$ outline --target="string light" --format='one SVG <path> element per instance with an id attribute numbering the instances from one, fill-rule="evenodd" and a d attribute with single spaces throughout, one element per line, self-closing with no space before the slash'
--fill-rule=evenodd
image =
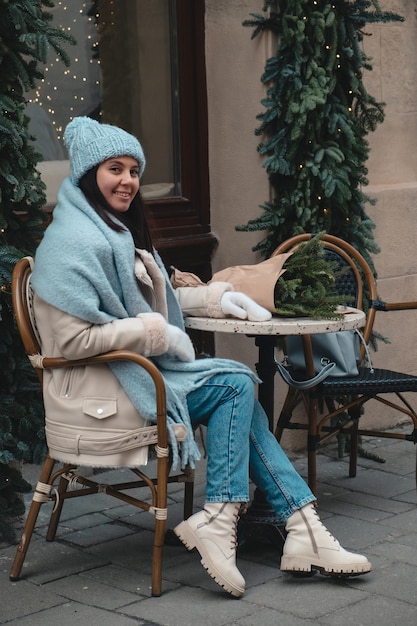
<path id="1" fill-rule="evenodd" d="M 68 69 L 55 53 L 42 69 L 44 76 L 37 88 L 29 93 L 28 102 L 36 105 L 45 110 L 56 132 L 57 139 L 61 141 L 64 128 L 73 117 L 80 115 L 85 115 L 92 111 L 100 104 L 100 59 L 93 58 L 94 52 L 98 45 L 98 36 L 93 16 L 86 15 L 91 6 L 91 2 L 80 0 L 62 0 L 55 3 L 54 7 L 48 10 L 53 14 L 53 25 L 73 35 L 77 45 L 63 44 L 71 62 Z"/>

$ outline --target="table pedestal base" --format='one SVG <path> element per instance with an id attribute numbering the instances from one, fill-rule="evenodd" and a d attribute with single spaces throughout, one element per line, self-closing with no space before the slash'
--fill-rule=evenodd
<path id="1" fill-rule="evenodd" d="M 238 542 L 240 547 L 250 543 L 270 542 L 282 553 L 283 546 L 286 534 L 282 523 L 260 490 L 256 488 L 254 498 L 246 513 L 240 517 L 238 531 Z M 276 371 L 275 360 L 275 351 L 278 339 L 275 335 L 270 336 L 255 336 L 255 343 L 259 350 L 259 360 L 256 364 L 256 370 L 262 381 L 258 388 L 258 398 L 268 417 L 269 427 L 273 433 L 274 409 L 274 380 Z"/>
<path id="2" fill-rule="evenodd" d="M 281 553 L 285 542 L 286 532 L 281 520 L 277 516 L 261 492 L 256 488 L 253 500 L 248 508 L 246 513 L 241 514 L 238 526 L 238 545 L 243 548 L 247 545 L 254 543 L 262 543 L 269 542 Z"/>

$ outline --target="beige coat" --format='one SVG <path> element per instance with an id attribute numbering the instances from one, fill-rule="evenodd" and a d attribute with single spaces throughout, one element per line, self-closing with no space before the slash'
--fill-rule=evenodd
<path id="1" fill-rule="evenodd" d="M 45 370 L 43 391 L 44 397 L 47 441 L 50 455 L 58 460 L 79 465 L 108 466 L 136 466 L 146 464 L 149 444 L 155 441 L 155 427 L 143 430 L 148 424 L 138 413 L 107 364 Z M 65 313 L 43 301 L 34 294 L 34 313 L 42 345 L 42 355 L 53 357 L 62 356 L 69 359 L 85 358 L 115 349 L 127 349 L 146 356 L 155 356 L 167 351 L 166 321 L 160 313 L 141 315 L 135 318 L 120 319 L 100 325 L 91 324 Z M 184 315 L 207 315 L 213 317 L 223 317 L 220 305 L 220 299 L 224 292 L 233 288 L 226 283 L 214 283 L 207 285 L 175 289 Z M 181 425 L 176 425 L 178 439 L 186 438 L 186 428 Z M 148 300 L 157 300 L 152 288 L 148 286 Z"/>

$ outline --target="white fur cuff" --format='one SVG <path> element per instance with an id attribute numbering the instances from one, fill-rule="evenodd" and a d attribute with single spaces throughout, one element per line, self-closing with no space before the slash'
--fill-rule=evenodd
<path id="1" fill-rule="evenodd" d="M 145 337 L 144 356 L 157 356 L 166 352 L 168 348 L 167 323 L 164 317 L 159 313 L 153 312 L 155 313 L 143 313 L 136 316 L 141 319 L 144 325 Z"/>
<path id="2" fill-rule="evenodd" d="M 225 316 L 222 310 L 221 305 L 221 299 L 225 292 L 234 291 L 233 286 L 227 282 L 215 281 L 208 284 L 207 287 L 206 301 L 207 315 L 213 318 L 224 318 Z"/>

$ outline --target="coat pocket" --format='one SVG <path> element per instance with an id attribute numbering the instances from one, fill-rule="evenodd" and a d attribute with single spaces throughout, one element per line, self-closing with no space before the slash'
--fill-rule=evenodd
<path id="1" fill-rule="evenodd" d="M 63 381 L 61 388 L 61 394 L 60 392 L 61 397 L 69 398 L 71 395 L 72 388 L 73 384 L 74 374 L 74 367 L 69 367 L 65 369 L 65 373 Z"/>
<path id="2" fill-rule="evenodd" d="M 83 412 L 88 415 L 97 419 L 104 419 L 114 415 L 117 413 L 117 399 L 113 398 L 97 398 L 92 397 L 88 398 L 84 398 L 83 403 Z"/>

